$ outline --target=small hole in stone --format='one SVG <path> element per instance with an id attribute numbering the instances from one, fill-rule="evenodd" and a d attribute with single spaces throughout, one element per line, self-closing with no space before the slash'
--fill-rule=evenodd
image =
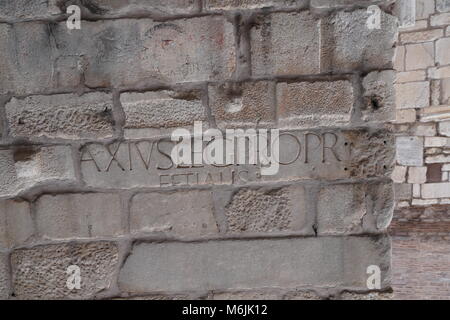
<path id="1" fill-rule="evenodd" d="M 348 167 L 347 169 L 345 166 L 344 171 L 348 171 Z"/>
<path id="2" fill-rule="evenodd" d="M 377 110 L 381 108 L 382 107 L 381 104 L 380 98 L 376 96 L 372 96 L 370 99 L 370 102 L 372 109 Z"/>

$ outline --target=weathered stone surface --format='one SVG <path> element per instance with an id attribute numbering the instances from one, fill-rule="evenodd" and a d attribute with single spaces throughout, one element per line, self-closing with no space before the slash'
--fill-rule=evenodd
<path id="1" fill-rule="evenodd" d="M 346 124 L 350 121 L 351 113 L 354 103 L 353 87 L 349 81 L 340 80 L 331 82 L 320 81 L 314 82 L 302 82 L 294 83 L 283 82 L 277 84 L 277 105 L 280 126 L 303 128 L 317 126 L 336 126 Z"/>
<path id="2" fill-rule="evenodd" d="M 154 186 L 159 187 L 207 185 L 245 185 L 252 182 L 288 181 L 310 179 L 320 179 L 333 180 L 354 177 L 370 177 L 389 176 L 393 168 L 394 154 L 394 147 L 393 137 L 386 131 L 373 132 L 369 130 L 350 130 L 344 131 L 325 130 L 321 131 L 288 131 L 280 133 L 280 159 L 273 158 L 280 161 L 279 172 L 272 176 L 261 176 L 261 169 L 259 165 L 223 165 L 215 166 L 209 165 L 189 167 L 183 166 L 176 167 L 170 157 L 171 151 L 176 144 L 164 138 L 134 141 L 128 140 L 107 145 L 99 144 L 88 144 L 82 148 L 81 160 L 81 169 L 84 180 L 88 186 L 107 188 L 125 188 Z"/>
<path id="3" fill-rule="evenodd" d="M 0 247 L 7 248 L 22 244 L 34 234 L 34 226 L 30 210 L 29 202 L 22 202 L 11 200 L 0 200 Z"/>
<path id="4" fill-rule="evenodd" d="M 125 125 L 125 129 L 162 128 L 171 128 L 192 125 L 194 121 L 202 121 L 206 120 L 206 110 L 201 101 L 201 94 L 199 91 L 179 92 L 164 90 L 160 91 L 141 93 L 125 93 L 121 94 L 121 103 L 126 116 Z"/>
<path id="5" fill-rule="evenodd" d="M 274 100 L 275 84 L 268 81 L 260 81 L 256 82 L 245 82 L 241 84 L 233 83 L 227 83 L 209 86 L 209 103 L 211 110 L 217 124 L 220 128 L 247 126 L 274 124 L 275 119 Z"/>
<path id="6" fill-rule="evenodd" d="M 450 1 L 448 0 L 436 0 L 436 7 L 437 11 L 442 12 L 446 12 L 450 11 Z"/>
<path id="7" fill-rule="evenodd" d="M 278 300 L 282 297 L 279 293 L 272 291 L 267 291 L 259 290 L 257 291 L 247 291 L 227 292 L 213 293 L 211 299 L 214 300 Z"/>
<path id="8" fill-rule="evenodd" d="M 6 253 L 0 252 L 0 299 L 8 299 L 8 298 L 10 294 L 10 280 L 9 263 L 8 256 Z"/>
<path id="9" fill-rule="evenodd" d="M 313 233 L 312 225 L 314 219 L 309 212 L 307 205 L 307 192 L 303 186 L 293 186 L 289 187 L 276 189 L 241 189 L 233 194 L 229 202 L 224 209 L 227 222 L 227 230 L 231 233 L 243 233 L 291 231 L 302 231 L 311 234 Z"/>
<path id="10" fill-rule="evenodd" d="M 112 136 L 114 120 L 112 113 L 112 95 L 101 93 L 89 93 L 82 96 L 70 94 L 43 96 L 30 96 L 23 99 L 19 99 L 13 98 L 6 106 L 6 114 L 11 136 L 39 137 L 42 136 L 46 137 L 71 139 L 78 138 L 99 138 Z"/>
<path id="11" fill-rule="evenodd" d="M 374 264 L 380 266 L 382 273 L 382 287 L 385 287 L 389 278 L 390 252 L 390 239 L 385 236 L 371 238 L 367 237 L 333 237 L 261 240 L 231 240 L 194 243 L 171 242 L 167 243 L 139 243 L 134 245 L 133 250 L 120 272 L 119 285 L 123 291 L 141 293 L 159 291 L 173 292 L 187 290 L 234 290 L 278 287 L 289 288 L 304 286 L 326 287 L 347 286 L 365 289 L 367 277 L 366 266 Z"/>
<path id="12" fill-rule="evenodd" d="M 450 24 L 450 13 L 448 12 L 444 13 L 438 14 L 431 16 L 430 21 L 430 25 L 433 26 L 446 26 Z"/>
<path id="13" fill-rule="evenodd" d="M 130 212 L 130 228 L 132 233 L 161 233 L 173 236 L 182 237 L 196 237 L 218 233 L 218 228 L 214 216 L 213 201 L 211 191 L 205 190 L 193 190 L 186 191 L 159 193 L 158 192 L 137 194 L 133 197 Z"/>
<path id="14" fill-rule="evenodd" d="M 109 242 L 94 242 L 82 244 L 61 244 L 40 246 L 29 249 L 14 250 L 11 256 L 11 260 L 13 279 L 13 287 L 15 296 L 20 299 L 58 299 L 62 298 L 77 299 L 91 298 L 97 293 L 110 287 L 112 283 L 114 274 L 118 261 L 118 250 L 116 244 Z M 71 274 L 66 274 L 67 268 L 72 265 L 80 267 L 81 289 L 68 290 L 67 281 Z"/>
<path id="15" fill-rule="evenodd" d="M 411 136 L 409 137 L 398 137 L 396 142 L 397 150 L 396 155 L 397 153 L 397 162 L 402 165 L 413 166 L 423 166 L 424 142 L 422 137 Z"/>
<path id="16" fill-rule="evenodd" d="M 366 24 L 369 16 L 366 10 L 358 10 L 350 12 L 339 11 L 324 20 L 322 27 L 322 36 L 323 34 L 321 58 L 322 71 L 338 71 L 342 72 L 361 69 L 391 68 L 394 54 L 394 46 L 397 36 L 397 19 L 394 17 L 383 12 L 381 14 L 381 29 L 369 29 Z"/>
<path id="17" fill-rule="evenodd" d="M 340 294 L 340 299 L 345 300 L 392 300 L 394 296 L 395 295 L 391 292 L 377 292 L 365 293 L 349 292 L 345 292 Z"/>
<path id="18" fill-rule="evenodd" d="M 192 14 L 199 12 L 199 4 L 197 0 L 153 0 L 151 1 L 145 0 L 91 0 L 88 2 L 77 0 L 60 0 L 60 5 L 64 12 L 69 5 L 74 4 L 78 5 L 91 14 L 104 17 L 117 16 L 127 16 L 142 15 L 147 13 L 151 13 L 159 16 Z"/>
<path id="19" fill-rule="evenodd" d="M 317 204 L 317 225 L 319 234 L 356 234 L 366 232 L 374 232 L 386 230 L 389 225 L 392 218 L 394 206 L 393 195 L 393 188 L 392 184 L 346 184 L 344 185 L 334 185 L 323 187 L 319 192 Z"/>
<path id="20" fill-rule="evenodd" d="M 392 0 L 357 0 L 359 1 L 351 0 L 311 0 L 311 7 L 315 9 L 334 9 L 338 8 L 357 7 L 375 5 L 385 5 L 389 4 L 393 2 Z"/>
<path id="21" fill-rule="evenodd" d="M 450 38 L 443 38 L 436 41 L 436 61 L 441 65 L 446 65 L 450 64 L 450 58 L 448 54 L 450 50 Z"/>
<path id="22" fill-rule="evenodd" d="M 45 1 L 37 0 L 5 0 L 0 2 L 0 20 L 11 21 L 36 19 L 49 18 L 56 15 L 61 13 L 61 10 L 58 8 L 56 0 L 49 0 Z"/>
<path id="23" fill-rule="evenodd" d="M 64 22 L 54 24 L 36 23 L 15 24 L 13 28 L 2 25 L 0 33 L 5 35 L 1 40 L 1 45 L 7 49 L 2 55 L 11 64 L 1 73 L 0 82 L 3 91 L 12 91 L 18 93 L 48 92 L 52 90 L 76 87 L 82 80 L 88 87 L 141 86 L 149 82 L 184 82 L 214 80 L 225 80 L 230 78 L 235 68 L 235 57 L 233 27 L 225 18 L 213 16 L 188 19 L 173 20 L 161 23 L 146 19 L 129 19 L 90 21 L 83 21 L 83 27 L 79 30 L 69 30 Z"/>
<path id="24" fill-rule="evenodd" d="M 433 41 L 442 37 L 443 37 L 443 30 L 439 29 L 432 29 L 434 30 L 429 30 L 416 32 L 406 33 L 401 34 L 400 38 L 402 43 L 415 43 L 422 42 Z"/>
<path id="25" fill-rule="evenodd" d="M 320 73 L 320 64 L 319 21 L 309 14 L 305 12 L 299 13 L 277 13 L 260 16 L 255 25 L 251 30 L 251 56 L 252 74 L 255 76 L 274 75 L 302 75 Z"/>
<path id="26" fill-rule="evenodd" d="M 395 85 L 396 97 L 396 105 L 398 109 L 419 108 L 423 108 L 429 106 L 430 92 L 430 85 L 428 81 L 424 81 L 422 82 L 417 82 L 397 84 Z"/>
<path id="27" fill-rule="evenodd" d="M 304 0 L 205 0 L 205 10 L 225 10 L 246 9 L 269 8 L 271 7 L 276 8 L 304 7 L 308 2 Z"/>
<path id="28" fill-rule="evenodd" d="M 73 160 L 70 147 L 64 146 L 50 146 L 46 147 L 24 146 L 13 149 L 8 149 L 0 150 L 0 166 L 2 174 L 0 177 L 0 195 L 3 196 L 13 195 L 25 190 L 39 183 L 61 181 L 74 181 L 75 177 Z"/>
<path id="29" fill-rule="evenodd" d="M 426 43 L 412 44 L 406 46 L 406 53 L 405 62 L 406 70 L 414 70 L 423 69 L 434 66 L 434 60 L 435 56 L 434 51 L 434 45 L 431 41 Z"/>
<path id="30" fill-rule="evenodd" d="M 423 184 L 421 189 L 422 193 L 422 198 L 426 199 L 441 198 L 450 198 L 450 183 L 429 183 L 427 184 Z"/>
<path id="31" fill-rule="evenodd" d="M 411 199 L 412 193 L 412 186 L 409 184 L 405 184 L 394 184 L 394 190 L 395 200 L 407 200 Z"/>
<path id="32" fill-rule="evenodd" d="M 386 122 L 394 120 L 395 104 L 395 93 L 393 84 L 394 84 L 395 75 L 394 71 L 390 71 L 373 72 L 369 73 L 363 80 L 363 87 L 364 107 L 362 111 L 362 119 L 365 121 L 369 121 Z"/>
<path id="33" fill-rule="evenodd" d="M 71 194 L 43 195 L 37 201 L 35 207 L 37 228 L 40 236 L 47 239 L 65 239 L 84 238 L 107 237 L 117 236 L 123 234 L 124 230 L 125 221 L 122 221 L 122 207 L 119 195 L 114 194 L 94 193 L 89 193 L 85 194 Z"/>
<path id="34" fill-rule="evenodd" d="M 440 134 L 445 136 L 450 137 L 450 121 L 445 121 L 447 122 L 443 122 L 439 123 L 439 132 Z"/>

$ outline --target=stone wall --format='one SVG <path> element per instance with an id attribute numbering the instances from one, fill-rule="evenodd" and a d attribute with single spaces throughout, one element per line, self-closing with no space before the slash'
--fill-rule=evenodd
<path id="1" fill-rule="evenodd" d="M 397 32 L 397 20 L 391 13 L 392 1 L 271 0 L 69 1 L 0 1 L 0 171 L 0 297 L 23 299 L 58 298 L 124 298 L 175 299 L 184 298 L 371 299 L 389 296 L 391 282 L 390 239 L 386 231 L 392 217 L 393 205 L 394 136 L 385 124 L 395 118 L 393 55 Z M 262 175 L 260 166 L 250 165 L 176 167 L 169 156 L 173 144 L 168 138 L 173 129 L 180 127 L 192 129 L 195 121 L 202 121 L 204 128 L 280 128 L 280 171 L 274 176 Z M 74 3 L 82 7 L 81 30 L 68 30 L 66 7 Z M 375 3 L 381 7 L 381 29 L 369 29 L 367 6 Z M 381 269 L 381 286 L 375 291 L 367 287 L 367 268 L 373 264 Z M 81 289 L 67 287 L 71 265 L 80 268 Z M 422 81 L 414 94 L 429 86 Z M 411 143 L 422 144 L 422 138 L 412 138 Z M 432 71 L 438 74 L 446 70 L 437 68 Z"/>
<path id="2" fill-rule="evenodd" d="M 450 201 L 450 184 L 449 180 L 450 160 L 450 8 L 450 0 L 416 0 L 416 21 L 414 26 L 399 29 L 400 33 L 394 66 L 397 71 L 396 87 L 397 99 L 397 114 L 395 124 L 397 135 L 397 164 L 392 175 L 395 185 L 397 207 L 390 230 L 393 236 L 393 286 L 396 297 L 404 299 L 450 299 L 449 281 L 450 275 L 450 227 L 449 223 Z"/>

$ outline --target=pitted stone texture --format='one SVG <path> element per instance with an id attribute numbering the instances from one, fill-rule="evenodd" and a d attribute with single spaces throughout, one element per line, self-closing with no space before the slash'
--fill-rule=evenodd
<path id="1" fill-rule="evenodd" d="M 111 286 L 118 261 L 118 250 L 116 244 L 109 242 L 91 242 L 93 243 L 78 244 L 72 243 L 40 246 L 29 249 L 21 249 L 13 251 L 11 255 L 11 260 L 13 279 L 13 287 L 15 296 L 20 299 L 59 299 L 63 298 L 76 299 L 90 299 L 97 293 Z M 81 289 L 68 290 L 67 281 L 70 275 L 66 273 L 67 268 L 72 265 L 80 267 Z"/>
<path id="2" fill-rule="evenodd" d="M 0 3 L 0 20 L 12 21 L 19 20 L 25 20 L 36 19 L 49 18 L 53 16 L 61 13 L 61 12 L 57 5 L 57 0 L 49 0 L 45 1 L 39 0 L 2 0 Z"/>
<path id="3" fill-rule="evenodd" d="M 304 290 L 306 291 L 296 291 L 290 292 L 285 295 L 284 294 L 283 300 L 323 300 L 324 298 L 320 296 L 315 292 L 314 291 L 310 291 Z"/>
<path id="4" fill-rule="evenodd" d="M 386 230 L 389 225 L 392 218 L 394 206 L 393 195 L 393 188 L 392 184 L 346 184 L 344 185 L 332 185 L 324 187 L 319 191 L 317 210 L 317 222 L 319 234 L 358 234 L 366 232 L 378 232 Z"/>
<path id="5" fill-rule="evenodd" d="M 0 166 L 2 174 L 0 177 L 0 195 L 3 196 L 13 195 L 32 187 L 37 184 L 45 182 L 49 182 L 64 181 L 71 182 L 75 181 L 74 167 L 71 149 L 67 146 L 53 146 L 43 147 L 26 146 L 13 149 L 0 150 Z"/>
<path id="6" fill-rule="evenodd" d="M 275 119 L 274 100 L 275 85 L 271 82 L 265 81 L 260 81 L 256 82 L 246 82 L 241 84 L 233 83 L 228 83 L 209 86 L 209 103 L 214 117 L 219 127 L 225 127 L 245 125 L 250 125 L 253 127 L 257 125 L 273 124 Z"/>
<path id="7" fill-rule="evenodd" d="M 304 7 L 308 2 L 304 0 L 205 0 L 205 10 L 224 10 L 247 9 L 270 8 L 270 7 L 279 8 Z"/>
<path id="8" fill-rule="evenodd" d="M 336 126 L 349 123 L 354 103 L 353 88 L 351 82 L 344 80 L 330 82 L 326 81 L 308 82 L 283 82 L 277 84 L 277 106 L 280 125 L 287 127 L 298 127 L 302 128 L 320 126 Z"/>
<path id="9" fill-rule="evenodd" d="M 194 121 L 202 121 L 206 120 L 206 111 L 201 100 L 201 93 L 197 91 L 187 92 L 178 92 L 165 90 L 160 91 L 141 93 L 125 93 L 121 94 L 121 103 L 126 116 L 125 125 L 125 129 L 160 128 L 166 128 L 192 125 Z"/>
<path id="10" fill-rule="evenodd" d="M 88 194 L 72 194 L 44 195 L 39 198 L 35 204 L 36 220 L 38 231 L 40 236 L 46 239 L 72 239 L 117 236 L 123 234 L 124 224 L 122 221 L 122 207 L 119 195 L 114 194 L 94 193 Z"/>
<path id="11" fill-rule="evenodd" d="M 320 66 L 319 21 L 307 12 L 299 13 L 276 13 L 259 16 L 255 25 L 251 30 L 251 55 L 252 75 L 256 76 L 273 75 L 277 76 L 284 75 L 300 75 L 315 74 L 320 72 Z"/>
<path id="12" fill-rule="evenodd" d="M 234 233 L 251 232 L 268 232 L 294 230 L 300 230 L 306 227 L 308 221 L 308 217 L 306 205 L 307 201 L 306 193 L 304 187 L 299 186 L 279 189 L 241 189 L 233 195 L 230 201 L 225 208 L 225 213 L 227 220 L 228 232 Z"/>
<path id="13" fill-rule="evenodd" d="M 34 233 L 34 224 L 31 215 L 29 203 L 11 200 L 0 200 L 0 247 L 8 248 L 25 243 Z"/>
<path id="14" fill-rule="evenodd" d="M 257 291 L 248 291 L 226 292 L 216 292 L 212 294 L 211 299 L 214 300 L 278 300 L 282 297 L 279 293 L 272 291 L 259 290 Z"/>
<path id="15" fill-rule="evenodd" d="M 390 240 L 386 235 L 377 237 L 331 237 L 258 240 L 227 240 L 196 243 L 171 242 L 161 243 L 135 243 L 131 254 L 120 271 L 119 286 L 123 292 L 132 292 L 139 293 L 165 291 L 172 292 L 195 290 L 243 290 L 265 288 L 278 288 L 293 289 L 304 286 L 313 287 L 327 287 L 348 286 L 365 290 L 367 278 L 366 269 L 368 265 L 379 265 L 382 271 L 381 287 L 386 289 L 390 276 Z"/>
<path id="16" fill-rule="evenodd" d="M 364 91 L 363 95 L 364 99 L 364 107 L 362 111 L 362 119 L 365 121 L 384 122 L 393 121 L 395 118 L 395 96 L 394 85 L 395 75 L 394 71 L 383 71 L 379 72 L 375 71 L 368 74 L 363 80 L 363 87 Z"/>
<path id="17" fill-rule="evenodd" d="M 62 0 L 60 5 L 65 13 L 67 7 L 73 4 L 81 6 L 91 14 L 102 16 L 126 16 L 141 15 L 145 13 L 151 13 L 158 16 L 191 14 L 199 12 L 198 0 L 131 0 L 91 0 L 87 1 L 73 0 Z"/>
<path id="18" fill-rule="evenodd" d="M 211 191 L 203 190 L 192 190 L 190 191 L 184 191 L 160 193 L 158 192 L 137 194 L 133 197 L 130 212 L 130 228 L 132 233 L 162 233 L 174 236 L 183 237 L 195 237 L 218 233 L 218 229 L 214 217 L 212 196 Z"/>
<path id="19" fill-rule="evenodd" d="M 367 70 L 379 68 L 379 69 L 392 67 L 392 63 L 394 54 L 394 46 L 397 36 L 397 19 L 381 11 L 381 29 L 369 29 L 366 24 L 369 17 L 367 10 L 357 10 L 352 12 L 339 11 L 324 20 L 322 27 L 323 40 L 321 57 L 322 63 L 322 71 L 344 72 L 363 69 Z"/>
<path id="20" fill-rule="evenodd" d="M 6 253 L 0 252 L 0 299 L 8 299 L 10 292 L 10 278 L 9 261 L 8 256 Z"/>
<path id="21" fill-rule="evenodd" d="M 375 5 L 387 5 L 395 1 L 393 0 L 357 0 L 359 1 L 351 0 L 312 0 L 310 4 L 312 8 L 317 9 L 331 9 L 342 8 L 353 7 L 353 6 L 357 7 Z"/>
<path id="22" fill-rule="evenodd" d="M 23 99 L 19 99 L 13 98 L 6 106 L 6 114 L 10 129 L 10 134 L 13 136 L 62 138 L 70 139 L 81 138 L 102 138 L 112 136 L 114 120 L 112 113 L 112 95 L 101 93 L 89 93 L 81 96 L 70 94 L 43 96 L 30 96 Z"/>

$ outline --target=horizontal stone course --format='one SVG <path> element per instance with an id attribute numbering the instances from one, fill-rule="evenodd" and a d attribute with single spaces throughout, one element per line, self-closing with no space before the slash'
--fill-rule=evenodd
<path id="1" fill-rule="evenodd" d="M 111 237 L 123 234 L 126 223 L 122 214 L 123 211 L 120 197 L 116 194 L 89 193 L 87 194 L 74 194 L 42 195 L 36 202 L 35 207 L 36 223 L 39 235 L 45 239 L 52 239 L 56 240 L 80 238 Z"/>
<path id="2" fill-rule="evenodd" d="M 196 243 L 171 242 L 165 243 L 136 243 L 131 254 L 120 271 L 119 284 L 122 291 L 139 293 L 165 291 L 170 292 L 198 290 L 227 290 L 267 288 L 275 287 L 292 288 L 305 286 L 322 287 L 348 286 L 365 289 L 367 277 L 366 267 L 373 264 L 380 266 L 382 273 L 382 287 L 385 287 L 389 277 L 390 245 L 389 239 L 383 236 L 374 238 L 364 237 L 348 238 L 344 237 L 334 238 L 302 238 L 259 240 L 231 240 Z"/>
<path id="3" fill-rule="evenodd" d="M 10 130 L 10 135 L 14 136 L 35 137 L 42 137 L 73 139 L 80 138 L 100 138 L 111 137 L 113 133 L 114 118 L 113 117 L 113 103 L 111 94 L 97 93 L 88 93 L 81 96 L 70 94 L 43 96 L 30 96 L 23 99 L 19 99 L 13 98 L 6 106 L 6 115 Z"/>

